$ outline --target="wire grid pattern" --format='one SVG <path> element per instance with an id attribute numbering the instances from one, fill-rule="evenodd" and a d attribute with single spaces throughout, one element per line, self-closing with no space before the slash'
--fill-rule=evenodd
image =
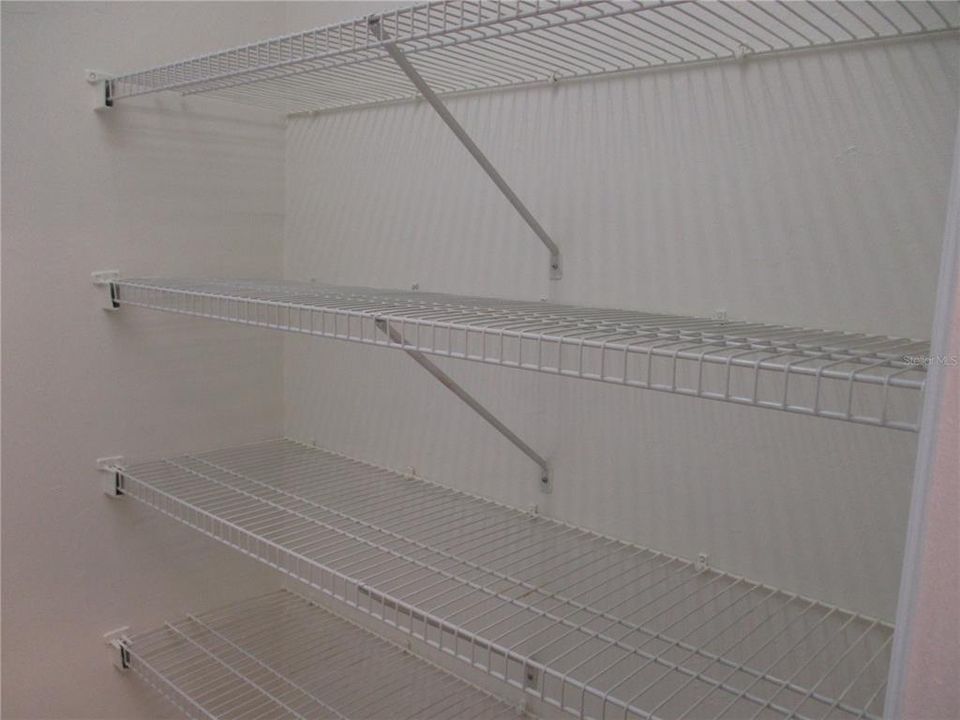
<path id="1" fill-rule="evenodd" d="M 119 471 L 121 492 L 378 619 L 580 718 L 623 718 L 829 719 L 880 718 L 893 628 L 881 621 L 664 555 L 285 439 L 199 454 L 132 464 Z"/>
<path id="2" fill-rule="evenodd" d="M 281 720 L 407 718 L 464 720 L 518 717 L 516 709 L 286 590 L 282 590 L 198 615 L 192 615 L 132 638 L 124 645 L 129 653 L 129 667 L 190 717 Z"/>
<path id="3" fill-rule="evenodd" d="M 275 329 L 617 384 L 909 431 L 917 430 L 930 343 L 907 339 L 611 309 L 597 309 L 548 303 L 332 286 L 313 283 L 131 279 L 117 282 L 118 303 Z"/>
<path id="4" fill-rule="evenodd" d="M 615 72 L 702 62 L 954 30 L 959 26 L 956 2 L 810 2 L 806 0 L 743 2 L 664 0 L 660 2 L 633 0 L 519 0 L 450 1 L 420 4 L 378 16 L 383 30 L 409 58 L 436 93 L 449 93 L 519 85 Z M 177 91 L 185 95 L 204 94 L 290 113 L 333 109 L 417 97 L 416 89 L 385 53 L 384 44 L 371 30 L 365 17 L 117 77 L 108 81 L 111 98 L 119 99 L 160 91 Z"/>

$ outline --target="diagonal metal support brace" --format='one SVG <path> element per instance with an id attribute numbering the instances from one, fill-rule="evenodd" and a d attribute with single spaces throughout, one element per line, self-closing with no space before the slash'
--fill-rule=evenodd
<path id="1" fill-rule="evenodd" d="M 395 42 L 388 42 L 390 37 L 383 28 L 380 17 L 375 16 L 368 18 L 368 24 L 375 37 L 384 42 L 384 48 L 391 58 L 405 74 L 465 147 L 541 241 L 550 253 L 550 279 L 560 279 L 562 272 L 560 250 L 557 245 L 503 178 L 407 58 Z"/>
<path id="2" fill-rule="evenodd" d="M 378 329 L 389 337 L 390 341 L 403 349 L 410 357 L 493 427 L 510 442 L 541 468 L 541 491 L 550 492 L 551 483 L 547 461 L 458 384 L 421 352 L 406 348 L 407 344 L 402 334 L 382 318 L 375 321 Z"/>

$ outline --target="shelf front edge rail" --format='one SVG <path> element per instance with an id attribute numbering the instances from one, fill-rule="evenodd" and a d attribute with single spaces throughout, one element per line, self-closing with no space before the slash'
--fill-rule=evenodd
<path id="1" fill-rule="evenodd" d="M 236 323 L 577 378 L 906 431 L 917 431 L 929 343 L 915 340 L 750 323 L 419 292 L 388 291 L 299 283 L 122 279 L 114 283 L 115 303 Z M 384 327 L 395 329 L 399 334 L 383 333 Z"/>
<path id="2" fill-rule="evenodd" d="M 697 2 L 690 0 L 523 0 L 448 1 L 417 4 L 389 12 L 296 33 L 103 80 L 104 94 L 112 101 L 163 91 L 202 94 L 290 113 L 331 110 L 414 98 L 417 89 L 389 63 L 385 41 L 369 30 L 368 20 L 376 19 L 438 93 L 468 92 L 661 67 L 732 60 L 804 50 L 956 32 L 958 25 L 957 3 L 921 1 L 907 3 L 772 1 L 761 3 Z"/>

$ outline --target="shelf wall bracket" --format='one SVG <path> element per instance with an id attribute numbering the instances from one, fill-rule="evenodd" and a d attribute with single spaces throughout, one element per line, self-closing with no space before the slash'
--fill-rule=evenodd
<path id="1" fill-rule="evenodd" d="M 411 358 L 481 417 L 524 454 L 541 468 L 540 489 L 543 492 L 551 492 L 552 484 L 547 461 L 448 375 L 422 353 L 408 348 L 408 344 L 401 333 L 384 319 L 377 319 L 376 327 L 389 338 L 391 342 L 403 349 Z"/>
<path id="2" fill-rule="evenodd" d="M 520 199 L 416 69 L 395 42 L 389 42 L 391 36 L 384 30 L 379 16 L 371 16 L 367 22 L 373 35 L 384 43 L 383 47 L 395 63 L 403 72 L 469 152 L 548 250 L 550 255 L 550 279 L 559 280 L 563 274 L 559 247 Z"/>
<path id="3" fill-rule="evenodd" d="M 123 466 L 123 456 L 108 456 L 110 457 L 97 458 L 96 463 L 97 469 L 105 475 L 102 487 L 104 494 L 112 498 L 119 498 L 123 496 L 123 478 L 122 474 Z"/>
<path id="4" fill-rule="evenodd" d="M 119 309 L 119 289 L 118 282 L 120 278 L 119 270 L 104 270 L 91 273 L 91 280 L 94 285 L 108 290 L 109 296 L 104 306 L 104 310 L 111 311 L 115 311 Z"/>
<path id="5" fill-rule="evenodd" d="M 130 641 L 128 636 L 129 626 L 124 626 L 103 634 L 104 640 L 107 647 L 108 654 L 108 658 L 116 669 L 123 672 L 129 669 L 130 665 L 130 656 L 129 647 Z"/>
<path id="6" fill-rule="evenodd" d="M 100 111 L 106 110 L 113 107 L 114 104 L 112 96 L 112 75 L 95 70 L 84 70 L 87 82 L 93 87 L 94 91 L 93 105 L 95 110 Z"/>

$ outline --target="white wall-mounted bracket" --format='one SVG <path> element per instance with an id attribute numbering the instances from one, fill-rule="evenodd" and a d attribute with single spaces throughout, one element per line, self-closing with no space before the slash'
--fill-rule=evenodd
<path id="1" fill-rule="evenodd" d="M 104 641 L 107 646 L 109 659 L 116 669 L 121 671 L 125 671 L 129 669 L 130 663 L 130 655 L 128 647 L 130 642 L 128 635 L 129 627 L 124 626 L 103 634 Z"/>
<path id="2" fill-rule="evenodd" d="M 106 288 L 109 294 L 107 301 L 104 306 L 104 310 L 113 311 L 118 310 L 120 306 L 119 301 L 119 289 L 117 282 L 120 276 L 119 270 L 104 270 L 91 273 L 92 282 L 95 286 Z"/>
<path id="3" fill-rule="evenodd" d="M 96 459 L 97 469 L 104 474 L 103 486 L 102 487 L 104 494 L 112 498 L 123 497 L 123 477 L 122 473 L 123 465 L 123 456 L 109 456 Z"/>
<path id="4" fill-rule="evenodd" d="M 544 467 L 541 474 L 539 488 L 541 493 L 552 493 L 552 477 L 548 468 Z"/>
<path id="5" fill-rule="evenodd" d="M 549 251 L 549 277 L 556 281 L 562 277 L 562 264 L 559 247 L 520 199 L 416 69 L 395 42 L 388 42 L 390 37 L 384 29 L 379 16 L 370 16 L 367 23 L 375 37 L 384 42 L 384 49 L 451 130 Z"/>
<path id="6" fill-rule="evenodd" d="M 84 70 L 86 81 L 94 87 L 94 109 L 100 111 L 108 109 L 113 107 L 113 100 L 111 96 L 112 87 L 110 81 L 113 76 L 109 74 L 94 70 Z"/>
<path id="7" fill-rule="evenodd" d="M 389 338 L 391 342 L 402 348 L 411 358 L 493 427 L 504 437 L 540 467 L 541 472 L 539 487 L 542 492 L 551 492 L 552 486 L 547 461 L 462 387 L 421 352 L 407 348 L 407 343 L 400 331 L 390 325 L 386 319 L 379 319 L 375 321 L 377 328 Z"/>

